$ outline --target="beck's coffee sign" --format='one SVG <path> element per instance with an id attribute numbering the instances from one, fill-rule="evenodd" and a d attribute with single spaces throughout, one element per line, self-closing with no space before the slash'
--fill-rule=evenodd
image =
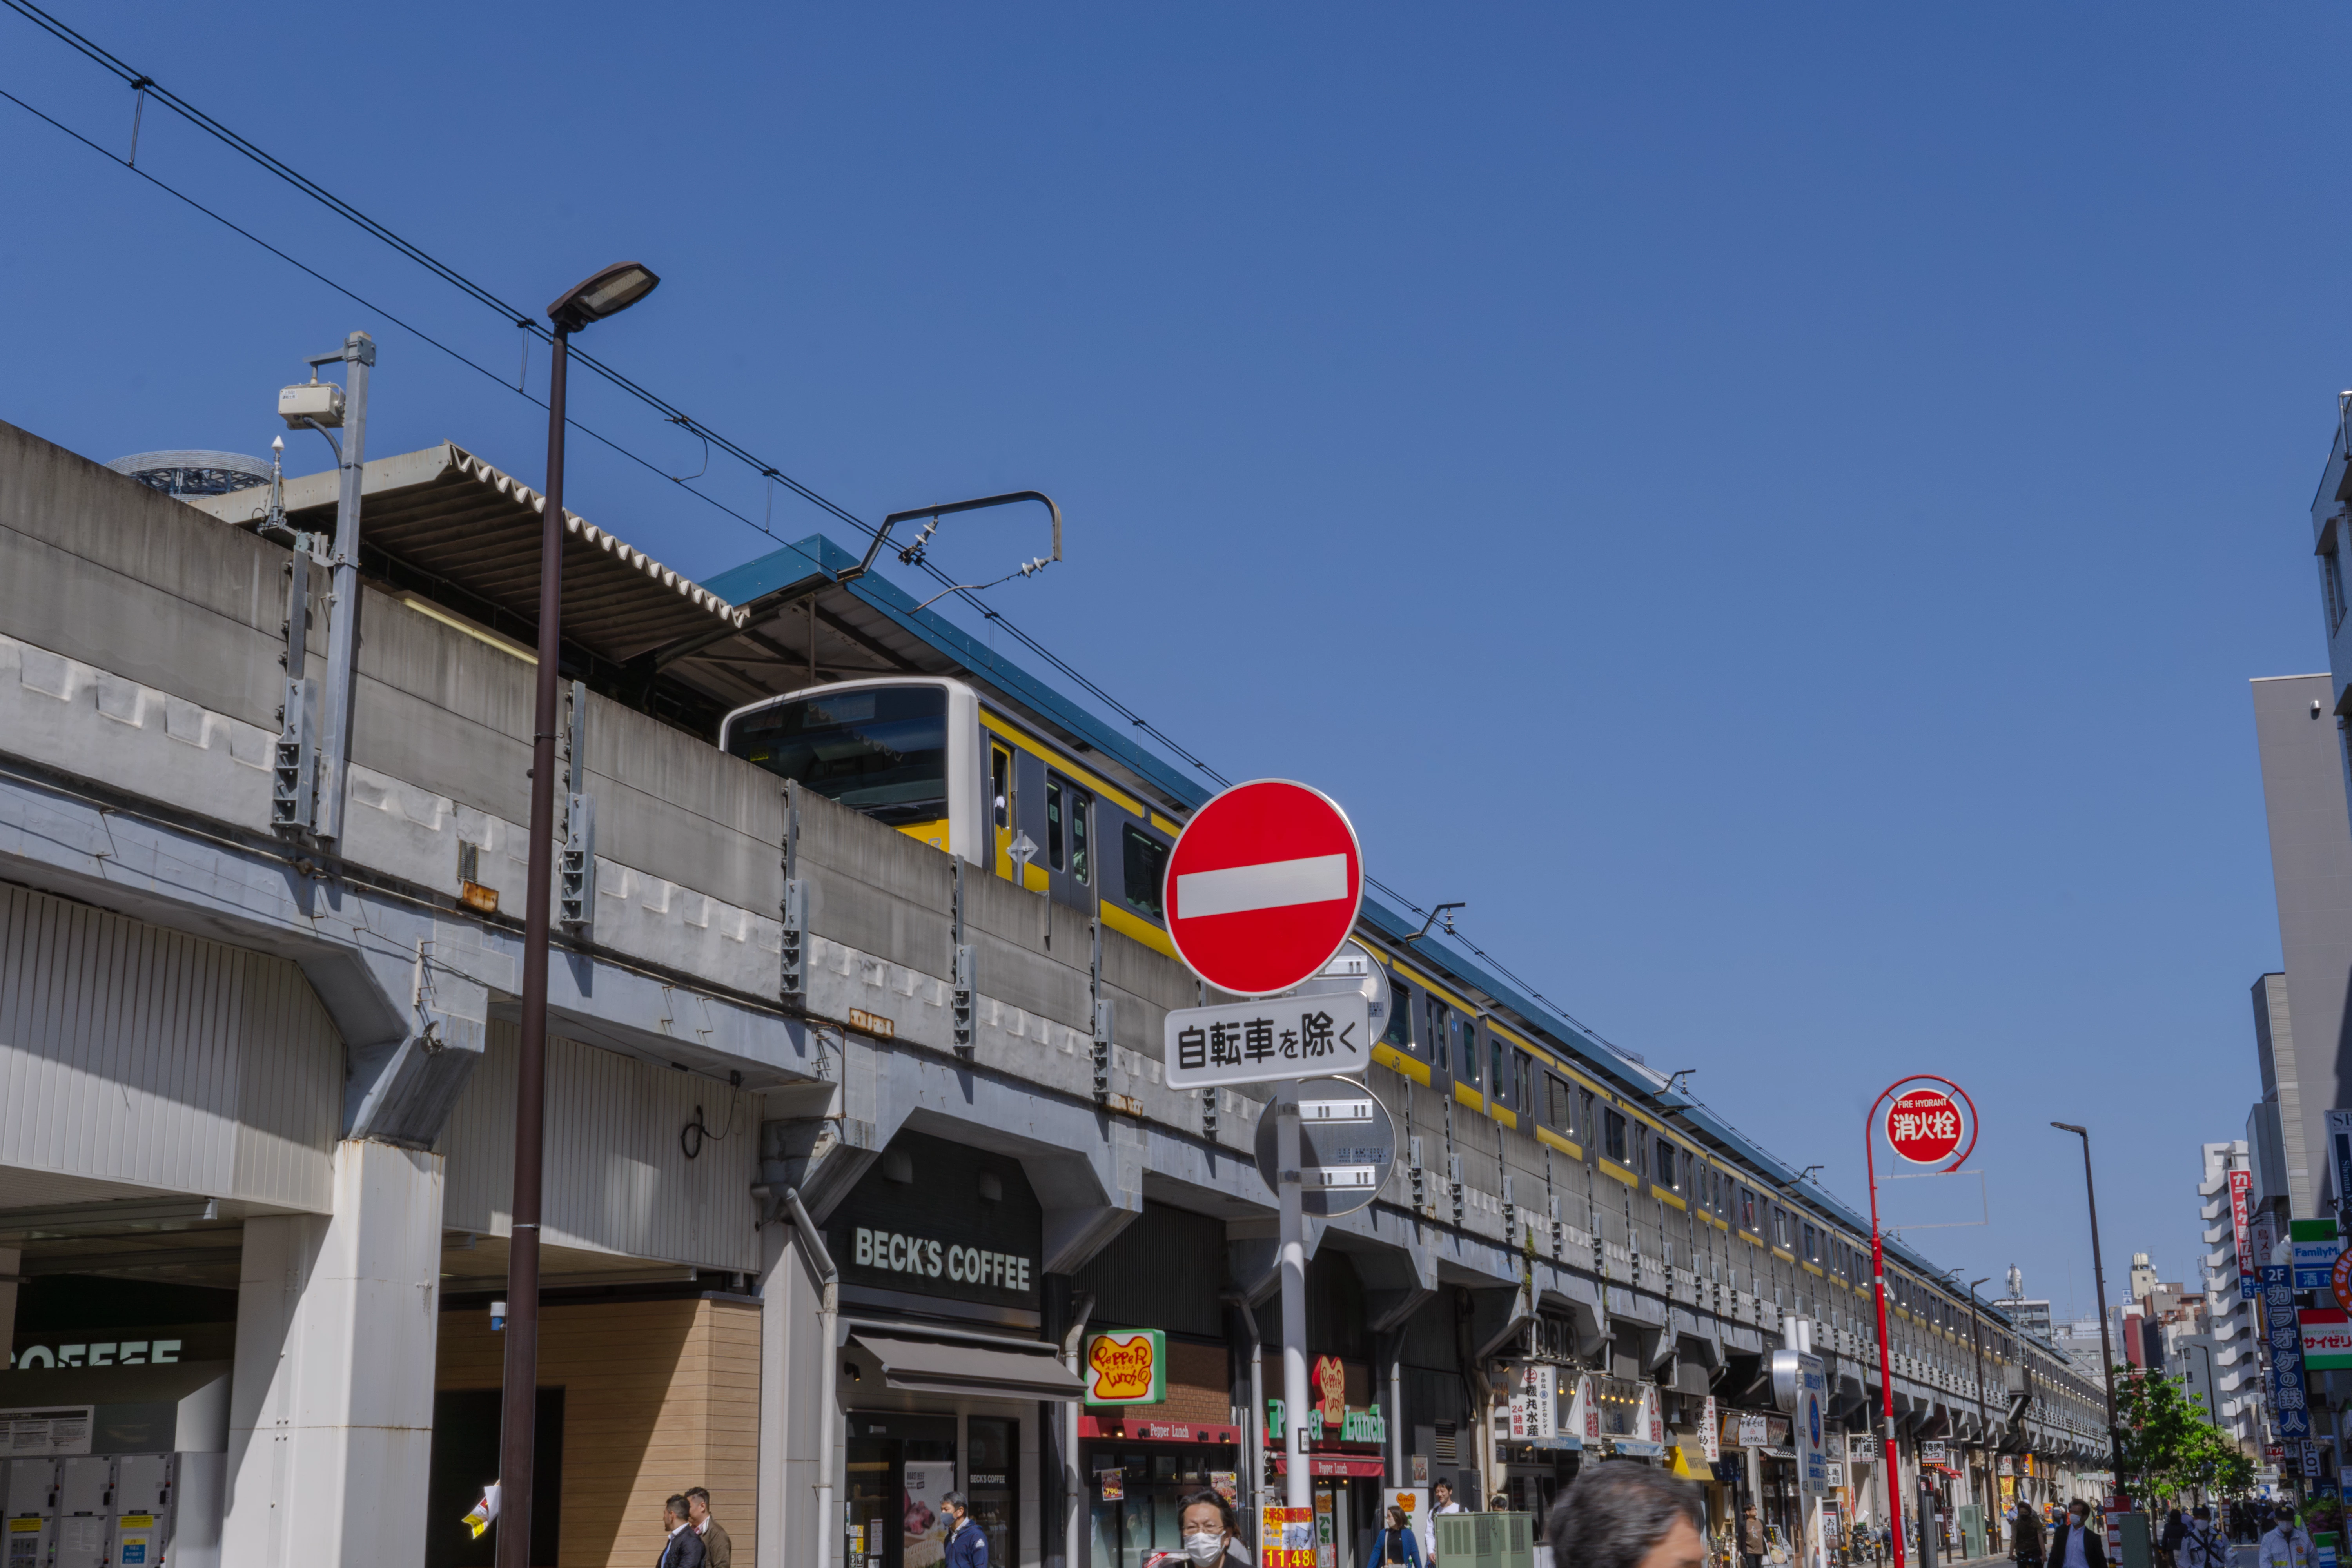
<path id="1" fill-rule="evenodd" d="M 1042 1211 L 1018 1159 L 909 1131 L 900 1133 L 827 1219 L 827 1244 L 852 1300 L 864 1292 L 869 1305 L 887 1305 L 892 1296 L 916 1295 L 1033 1312 L 1040 1300 Z"/>

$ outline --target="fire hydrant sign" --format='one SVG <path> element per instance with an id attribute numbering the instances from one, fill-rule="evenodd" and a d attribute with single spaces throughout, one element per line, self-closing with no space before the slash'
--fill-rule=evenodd
<path id="1" fill-rule="evenodd" d="M 1165 1016 L 1164 1040 L 1166 1083 L 1172 1089 L 1202 1089 L 1276 1081 L 1331 1074 L 1361 1074 L 1370 1066 L 1371 1040 L 1367 997 L 1359 992 L 1275 999 L 1171 1011 Z"/>
<path id="2" fill-rule="evenodd" d="M 1890 1105 L 1885 1117 L 1885 1136 L 1895 1152 L 1910 1163 L 1927 1164 L 1948 1158 L 1958 1148 L 1962 1136 L 1961 1111 L 1949 1096 L 1937 1089 L 1923 1089 L 1902 1095 Z"/>
<path id="3" fill-rule="evenodd" d="M 1334 801 L 1307 786 L 1284 780 L 1258 780 L 1234 786 L 1210 800 L 1188 821 L 1169 856 L 1164 889 L 1168 935 L 1184 962 L 1208 984 L 1238 995 L 1268 996 L 1298 985 L 1326 967 L 1355 926 L 1363 891 L 1361 851 L 1351 824 Z"/>

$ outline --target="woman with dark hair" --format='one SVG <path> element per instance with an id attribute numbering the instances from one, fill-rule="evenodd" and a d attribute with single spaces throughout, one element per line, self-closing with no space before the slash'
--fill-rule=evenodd
<path id="1" fill-rule="evenodd" d="M 1545 1536 L 1559 1568 L 1705 1568 L 1704 1505 L 1698 1489 L 1665 1472 L 1634 1461 L 1612 1460 L 1585 1470 L 1561 1496 L 1549 1515 Z"/>
<path id="2" fill-rule="evenodd" d="M 1160 1552 L 1147 1559 L 1142 1568 L 1249 1568 L 1249 1558 L 1241 1544 L 1240 1521 L 1231 1503 L 1216 1490 L 1203 1489 L 1183 1500 L 1179 1516 L 1181 1547 L 1179 1551 Z"/>
<path id="3" fill-rule="evenodd" d="M 1391 1568 L 1393 1564 L 1406 1568 L 1423 1568 L 1423 1559 L 1416 1536 L 1402 1508 L 1391 1505 L 1386 1510 L 1384 1528 L 1376 1535 L 1371 1552 L 1371 1562 L 1375 1568 Z"/>

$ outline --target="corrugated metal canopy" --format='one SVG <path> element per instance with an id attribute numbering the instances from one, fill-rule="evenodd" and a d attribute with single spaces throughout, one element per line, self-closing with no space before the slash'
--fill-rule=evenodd
<path id="1" fill-rule="evenodd" d="M 475 601 L 487 612 L 481 618 L 502 630 L 536 629 L 543 496 L 454 444 L 447 442 L 420 451 L 369 461 L 362 467 L 362 570 L 413 587 L 422 575 L 442 603 Z M 739 629 L 749 617 L 734 605 L 566 509 L 562 629 L 565 640 L 619 665 L 683 639 Z M 290 522 L 310 531 L 332 531 L 339 476 L 331 470 L 286 481 L 285 506 Z M 249 527 L 263 519 L 268 495 L 266 487 L 189 501 L 228 522 Z"/>

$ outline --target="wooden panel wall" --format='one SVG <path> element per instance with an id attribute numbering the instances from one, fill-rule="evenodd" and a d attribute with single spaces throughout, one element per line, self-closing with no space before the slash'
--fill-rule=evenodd
<path id="1" fill-rule="evenodd" d="M 748 1568 L 755 1554 L 760 1321 L 757 1304 L 697 1299 L 609 1304 L 547 1306 L 542 1321 L 540 1384 L 565 1388 L 562 1545 L 560 1568 L 642 1568 L 658 1556 L 663 1500 L 698 1483 L 709 1489 L 714 1516 L 730 1531 L 739 1568 Z M 495 1388 L 501 1383 L 502 1336 L 490 1332 L 486 1313 L 476 1310 L 442 1315 L 436 1386 L 443 1389 Z"/>

